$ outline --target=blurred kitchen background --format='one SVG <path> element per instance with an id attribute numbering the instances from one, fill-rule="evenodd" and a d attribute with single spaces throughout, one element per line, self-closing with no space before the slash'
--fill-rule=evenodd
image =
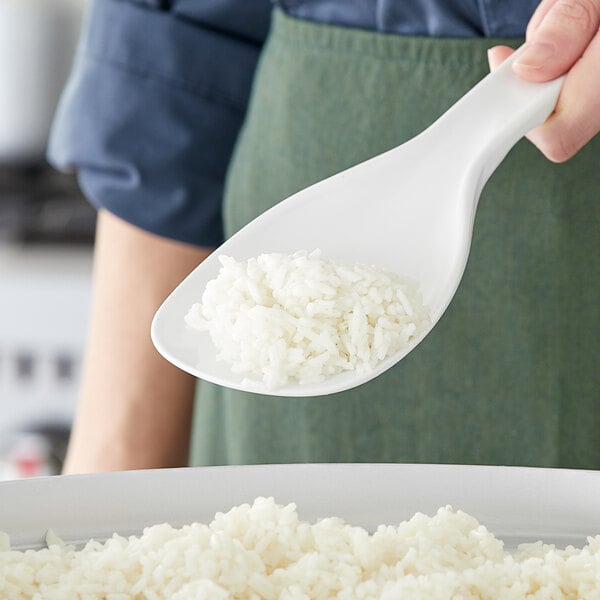
<path id="1" fill-rule="evenodd" d="M 44 157 L 52 117 L 71 65 L 85 7 L 85 0 L 0 0 L 0 480 L 59 473 L 63 459 L 75 406 L 89 310 L 95 213 L 83 199 L 73 176 L 57 173 L 48 166 Z"/>

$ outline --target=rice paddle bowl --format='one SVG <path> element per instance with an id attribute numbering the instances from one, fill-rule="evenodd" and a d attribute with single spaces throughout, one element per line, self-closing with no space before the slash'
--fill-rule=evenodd
<path id="1" fill-rule="evenodd" d="M 208 283 L 201 302 L 192 306 L 185 319 L 190 326 L 201 331 L 208 331 L 223 360 L 231 364 L 233 371 L 263 381 L 269 389 L 276 389 L 293 381 L 303 384 L 323 381 L 326 377 L 349 370 L 368 373 L 382 360 L 401 349 L 430 324 L 415 284 L 391 272 L 370 267 L 323 259 L 319 250 L 310 253 L 298 252 L 293 255 L 264 254 L 255 259 L 239 262 L 230 257 L 220 256 L 222 266 L 218 278 Z"/>

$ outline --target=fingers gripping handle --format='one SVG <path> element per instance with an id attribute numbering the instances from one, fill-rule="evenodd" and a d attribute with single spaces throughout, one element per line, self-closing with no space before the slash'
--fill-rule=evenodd
<path id="1" fill-rule="evenodd" d="M 476 160 L 481 176 L 482 187 L 515 143 L 529 131 L 544 122 L 554 110 L 565 77 L 542 83 L 534 83 L 523 80 L 512 70 L 512 64 L 523 50 L 522 46 L 495 70 L 483 79 L 454 105 L 432 125 L 438 135 L 447 135 L 449 139 L 460 140 L 460 147 L 469 164 Z"/>

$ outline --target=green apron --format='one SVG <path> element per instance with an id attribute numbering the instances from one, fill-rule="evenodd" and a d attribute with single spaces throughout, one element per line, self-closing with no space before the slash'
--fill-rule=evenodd
<path id="1" fill-rule="evenodd" d="M 199 382 L 195 414 L 192 465 L 288 462 L 412 462 L 497 464 L 600 468 L 599 284 L 600 280 L 600 141 L 598 137 L 573 159 L 562 165 L 551 164 L 529 142 L 521 140 L 490 179 L 480 200 L 469 263 L 458 291 L 444 317 L 422 344 L 391 370 L 359 388 L 330 396 L 311 398 L 281 398 L 243 393 Z M 280 200 L 319 180 L 402 143 L 424 129 L 488 72 L 485 50 L 499 40 L 402 37 L 321 25 L 292 19 L 276 11 L 272 31 L 259 66 L 247 118 L 229 172 L 225 204 L 225 219 L 228 236 Z"/>

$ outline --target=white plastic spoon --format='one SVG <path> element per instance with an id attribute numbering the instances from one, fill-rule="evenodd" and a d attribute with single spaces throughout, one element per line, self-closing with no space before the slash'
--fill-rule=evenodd
<path id="1" fill-rule="evenodd" d="M 425 131 L 406 143 L 316 184 L 286 199 L 255 219 L 222 245 L 190 274 L 171 294 L 156 313 L 152 326 L 152 339 L 159 352 L 172 363 L 195 376 L 227 387 L 254 392 L 284 396 L 317 396 L 345 390 L 362 384 L 390 368 L 422 341 L 428 331 L 412 341 L 408 347 L 384 360 L 368 373 L 345 372 L 318 383 L 289 385 L 269 390 L 260 382 L 252 382 L 232 372 L 229 365 L 216 359 L 217 351 L 207 332 L 200 333 L 187 327 L 183 319 L 191 305 L 200 300 L 207 282 L 217 276 L 220 266 L 218 255 L 225 254 L 240 260 L 272 252 L 291 254 L 299 250 L 321 249 L 325 257 L 379 266 L 412 278 L 419 283 L 425 304 L 429 309 L 433 328 L 453 298 L 466 266 L 477 204 L 483 186 L 514 144 L 531 129 L 545 121 L 556 105 L 563 78 L 546 83 L 529 83 L 518 78 L 510 68 L 518 51 L 480 82 Z"/>

